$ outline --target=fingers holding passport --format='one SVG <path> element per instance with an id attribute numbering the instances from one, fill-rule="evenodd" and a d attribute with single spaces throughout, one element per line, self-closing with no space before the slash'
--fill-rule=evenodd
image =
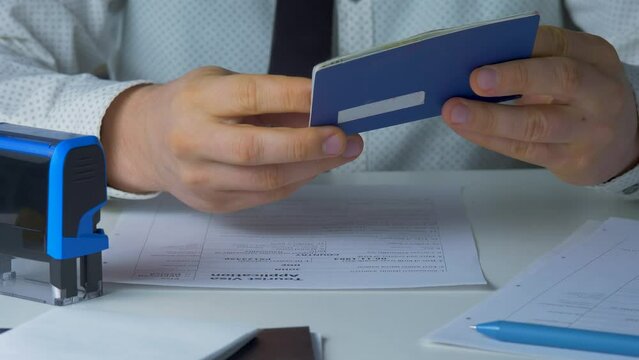
<path id="1" fill-rule="evenodd" d="M 521 100 L 511 104 L 495 104 L 458 98 L 450 99 L 442 108 L 442 115 L 448 125 L 458 134 L 479 145 L 511 157 L 547 168 L 564 181 L 580 185 L 592 185 L 607 181 L 632 167 L 639 156 L 639 138 L 637 134 L 637 109 L 632 89 L 623 70 L 623 66 L 612 45 L 597 36 L 542 25 L 539 29 L 532 58 L 481 67 L 471 73 L 470 84 L 474 92 L 483 97 L 522 95 Z"/>
<path id="2" fill-rule="evenodd" d="M 338 127 L 307 127 L 310 104 L 310 79 L 267 75 L 238 74 L 216 67 L 207 67 L 195 70 L 167 84 L 144 86 L 126 93 L 122 109 L 113 109 L 103 123 L 103 131 L 111 131 L 109 138 L 118 140 L 118 144 L 106 144 L 107 156 L 119 160 L 110 162 L 127 169 L 111 169 L 109 183 L 133 192 L 168 191 L 190 206 L 207 212 L 227 212 L 260 205 L 286 197 L 319 174 L 353 160 L 362 152 L 363 142 L 359 135 L 347 137 Z M 116 174 L 129 174 L 125 179 L 117 179 Z M 140 119 L 136 123 L 125 119 Z"/>
<path id="3" fill-rule="evenodd" d="M 552 26 L 540 26 L 538 30 L 532 57 L 564 57 L 582 61 L 597 67 L 606 72 L 617 75 L 622 68 L 614 46 L 601 37 L 587 33 L 574 31 Z"/>
<path id="4" fill-rule="evenodd" d="M 195 208 L 211 212 L 226 212 L 259 205 L 280 199 L 287 196 L 319 174 L 353 160 L 361 152 L 363 145 L 361 137 L 355 136 L 348 137 L 337 127 L 308 128 L 299 126 L 300 115 L 308 117 L 310 102 L 310 85 L 308 79 L 282 76 L 236 74 L 198 79 L 193 97 L 185 108 L 196 109 L 189 121 L 171 127 L 169 140 L 171 155 L 177 164 L 172 175 L 175 180 L 169 185 L 177 196 Z"/>

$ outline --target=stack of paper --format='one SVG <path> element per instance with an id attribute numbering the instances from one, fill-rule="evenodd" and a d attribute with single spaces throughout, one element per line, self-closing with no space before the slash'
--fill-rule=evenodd
<path id="1" fill-rule="evenodd" d="M 146 202 L 130 202 L 124 205 L 118 222 L 110 235 L 110 248 L 104 254 L 104 276 L 106 281 L 161 285 L 242 288 L 332 289 L 357 288 L 392 288 L 471 284 L 485 284 L 469 223 L 466 218 L 459 188 L 436 189 L 421 187 L 393 186 L 317 186 L 306 187 L 289 199 L 277 203 L 232 214 L 212 215 L 195 211 L 170 196 L 163 196 Z"/>
<path id="2" fill-rule="evenodd" d="M 157 317 L 92 310 L 87 306 L 74 305 L 70 307 L 55 308 L 41 315 L 36 318 L 0 335 L 0 359 L 181 359 L 224 359 L 235 352 L 255 336 L 258 330 L 249 325 L 233 323 L 214 323 L 201 320 L 178 318 L 166 316 Z"/>
<path id="3" fill-rule="evenodd" d="M 234 360 L 257 359 L 306 359 L 319 360 L 323 359 L 322 335 L 310 331 L 309 327 L 291 328 L 257 329 L 249 325 L 237 323 L 218 323 L 167 316 L 146 316 L 94 310 L 88 305 L 55 308 L 13 329 L 0 329 L 8 331 L 0 336 L 0 359 L 134 359 L 230 359 Z"/>
<path id="4" fill-rule="evenodd" d="M 501 342 L 481 335 L 468 327 L 480 323 L 502 320 L 635 335 L 639 335 L 639 235 L 639 220 L 612 218 L 602 223 L 587 222 L 562 244 L 541 258 L 487 300 L 464 313 L 449 324 L 429 335 L 426 340 L 436 342 L 503 352 L 519 353 L 548 357 L 583 359 L 626 359 L 621 356 Z"/>

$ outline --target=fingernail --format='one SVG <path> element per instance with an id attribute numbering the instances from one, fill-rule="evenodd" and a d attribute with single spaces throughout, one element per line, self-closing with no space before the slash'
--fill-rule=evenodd
<path id="1" fill-rule="evenodd" d="M 357 156 L 361 153 L 362 149 L 360 142 L 355 139 L 349 139 L 347 142 L 346 148 L 342 156 L 346 158 L 352 158 Z"/>
<path id="2" fill-rule="evenodd" d="M 469 110 L 467 106 L 462 104 L 456 104 L 451 111 L 451 123 L 456 124 L 464 124 L 468 122 L 469 114 Z"/>
<path id="3" fill-rule="evenodd" d="M 342 142 L 339 136 L 337 135 L 331 135 L 323 144 L 323 150 L 326 155 L 332 156 L 339 155 L 342 149 Z"/>
<path id="4" fill-rule="evenodd" d="M 497 84 L 497 71 L 492 68 L 488 67 L 484 67 L 479 70 L 477 76 L 477 83 L 480 88 L 484 90 L 490 90 L 496 88 Z"/>

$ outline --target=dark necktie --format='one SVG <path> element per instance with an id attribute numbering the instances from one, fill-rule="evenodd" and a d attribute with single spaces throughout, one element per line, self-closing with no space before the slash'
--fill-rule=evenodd
<path id="1" fill-rule="evenodd" d="M 275 20 L 269 70 L 270 74 L 311 77 L 313 66 L 331 57 L 333 5 L 333 0 L 277 0 Z"/>

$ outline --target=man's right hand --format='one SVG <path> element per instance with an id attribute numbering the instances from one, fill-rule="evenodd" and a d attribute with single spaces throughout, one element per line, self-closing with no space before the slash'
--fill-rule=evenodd
<path id="1" fill-rule="evenodd" d="M 174 81 L 159 85 L 145 85 L 132 88 L 120 94 L 108 109 L 102 123 L 101 138 L 105 150 L 109 185 L 120 190 L 140 193 L 166 190 L 194 209 L 210 212 L 228 212 L 256 206 L 284 198 L 321 173 L 353 160 L 362 152 L 363 142 L 359 135 L 348 137 L 337 127 L 307 127 L 310 104 L 311 83 L 309 79 L 283 76 L 238 74 L 216 67 L 208 67 L 195 70 Z"/>

